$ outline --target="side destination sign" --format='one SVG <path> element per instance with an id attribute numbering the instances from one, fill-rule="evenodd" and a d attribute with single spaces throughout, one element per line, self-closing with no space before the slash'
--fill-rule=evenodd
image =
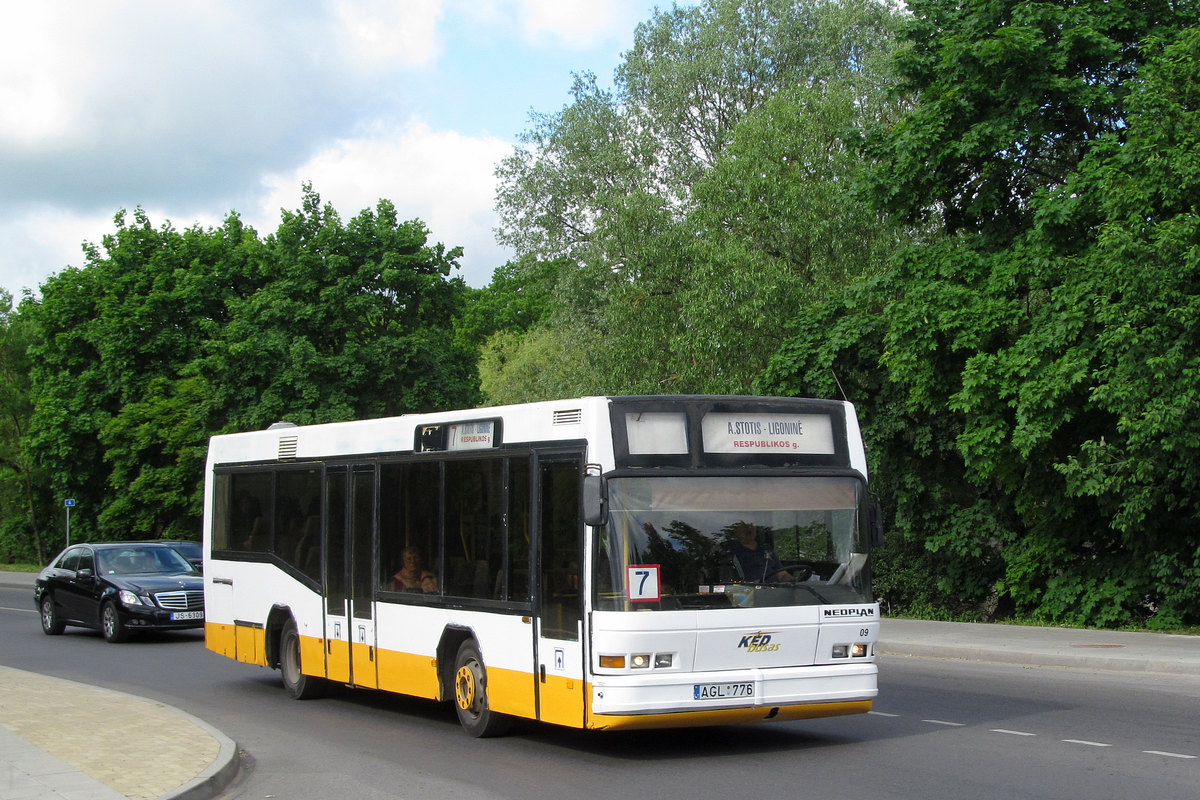
<path id="1" fill-rule="evenodd" d="M 492 448 L 495 426 L 495 421 L 482 421 L 480 422 L 467 422 L 450 424 L 446 449 L 452 451 Z"/>
<path id="2" fill-rule="evenodd" d="M 815 455 L 831 455 L 835 453 L 831 417 L 823 414 L 752 414 L 710 413 L 704 417 L 702 424 L 704 450 L 709 453 L 734 454 L 777 452 L 788 452 Z"/>

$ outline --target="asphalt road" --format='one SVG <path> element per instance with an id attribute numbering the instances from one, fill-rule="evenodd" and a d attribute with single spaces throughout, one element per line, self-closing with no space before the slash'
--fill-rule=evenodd
<path id="1" fill-rule="evenodd" d="M 811 797 L 938 798 L 1195 798 L 1200 795 L 1200 759 L 1181 756 L 1200 753 L 1200 678 L 894 658 L 883 661 L 880 696 L 871 715 L 759 726 L 612 734 L 591 733 L 531 725 L 503 739 L 471 740 L 461 730 L 449 706 L 363 691 L 340 690 L 322 700 L 295 703 L 284 696 L 277 673 L 224 659 L 204 650 L 200 632 L 153 636 L 117 646 L 105 643 L 97 634 L 74 629 L 59 637 L 44 637 L 27 591 L 0 588 L 0 664 L 156 698 L 196 716 L 235 739 L 243 750 L 243 773 L 221 797 L 250 798 L 511 798 L 557 800 L 586 797 L 635 798 Z"/>

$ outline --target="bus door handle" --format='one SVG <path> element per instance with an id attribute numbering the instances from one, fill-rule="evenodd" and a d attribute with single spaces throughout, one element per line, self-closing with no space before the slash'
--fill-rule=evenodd
<path id="1" fill-rule="evenodd" d="M 546 680 L 546 669 L 544 664 L 539 665 L 540 682 L 545 684 Z"/>

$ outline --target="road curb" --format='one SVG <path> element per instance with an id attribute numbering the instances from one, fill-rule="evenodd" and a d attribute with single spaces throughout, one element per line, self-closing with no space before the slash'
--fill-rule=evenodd
<path id="1" fill-rule="evenodd" d="M 239 769 L 239 750 L 236 742 L 217 729 L 200 719 L 176 708 L 171 708 L 176 714 L 204 730 L 219 743 L 219 751 L 217 757 L 197 777 L 178 788 L 161 796 L 158 800 L 210 800 L 218 795 L 234 781 Z"/>

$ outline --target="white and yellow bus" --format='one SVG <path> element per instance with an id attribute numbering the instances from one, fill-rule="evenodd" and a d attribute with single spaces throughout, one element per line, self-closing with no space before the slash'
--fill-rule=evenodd
<path id="1" fill-rule="evenodd" d="M 235 660 L 280 669 L 287 693 L 299 700 L 317 695 L 329 682 L 451 701 L 470 735 L 497 735 L 516 717 L 587 729 L 631 729 L 798 719 L 867 712 L 876 694 L 879 608 L 871 592 L 869 552 L 881 536 L 876 506 L 868 498 L 866 463 L 857 419 L 850 403 L 805 399 L 702 396 L 640 396 L 587 398 L 299 427 L 280 422 L 263 431 L 215 436 L 209 446 L 204 503 L 206 646 Z"/>

